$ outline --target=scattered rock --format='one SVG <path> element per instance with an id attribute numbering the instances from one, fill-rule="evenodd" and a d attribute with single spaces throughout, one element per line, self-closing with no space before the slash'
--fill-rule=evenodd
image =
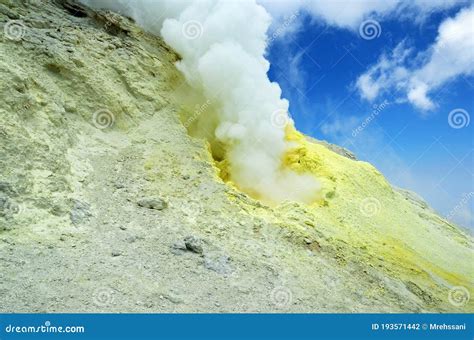
<path id="1" fill-rule="evenodd" d="M 8 182 L 0 181 L 0 192 L 2 192 L 9 195 L 13 195 L 15 192 L 12 187 Z"/>
<path id="2" fill-rule="evenodd" d="M 319 243 L 316 241 L 308 238 L 304 238 L 304 240 L 306 247 L 310 250 L 308 251 L 315 252 L 319 252 L 321 251 L 321 247 Z"/>
<path id="3" fill-rule="evenodd" d="M 124 183 L 120 181 L 116 181 L 115 183 L 114 181 L 114 187 L 117 189 L 121 189 L 125 188 L 125 187 Z"/>
<path id="4" fill-rule="evenodd" d="M 160 210 L 164 210 L 168 206 L 167 202 L 160 198 L 150 197 L 146 198 L 143 198 L 137 201 L 137 203 L 140 207 L 144 207 L 150 209 Z"/>
<path id="5" fill-rule="evenodd" d="M 317 140 L 311 137 L 307 137 L 308 140 L 314 143 L 320 144 L 325 146 L 332 151 L 344 157 L 348 158 L 352 160 L 357 160 L 357 157 L 351 152 L 347 149 L 343 147 L 333 144 L 327 143 L 329 142 Z"/>
<path id="6" fill-rule="evenodd" d="M 175 304 L 179 304 L 184 302 L 184 300 L 177 296 L 172 294 L 162 294 L 164 295 L 160 295 L 161 300 L 162 299 L 165 299 Z"/>
<path id="7" fill-rule="evenodd" d="M 184 241 L 182 240 L 178 240 L 178 241 L 174 243 L 171 247 L 171 252 L 176 255 L 180 255 L 184 252 L 188 250 L 186 245 Z"/>
<path id="8" fill-rule="evenodd" d="M 184 238 L 184 242 L 187 250 L 191 251 L 195 253 L 202 254 L 203 252 L 202 240 L 199 238 L 191 235 Z"/>
<path id="9" fill-rule="evenodd" d="M 232 272 L 232 269 L 230 265 L 230 258 L 227 254 L 223 254 L 218 252 L 214 252 L 212 253 L 207 253 L 204 258 L 204 266 L 208 269 L 216 272 L 220 274 L 228 274 Z"/>
<path id="10" fill-rule="evenodd" d="M 11 200 L 9 197 L 2 194 L 0 194 L 0 217 L 3 217 L 7 219 L 12 217 L 13 214 L 17 214 L 19 211 L 19 205 Z"/>
<path id="11" fill-rule="evenodd" d="M 431 305 L 435 303 L 436 302 L 434 298 L 426 291 L 419 287 L 418 285 L 411 281 L 407 281 L 409 282 L 405 282 L 405 285 L 408 290 L 419 298 L 424 302 L 429 305 Z"/>
<path id="12" fill-rule="evenodd" d="M 126 238 L 125 241 L 129 243 L 133 243 L 138 240 L 138 237 L 136 236 L 130 236 Z"/>
<path id="13" fill-rule="evenodd" d="M 70 212 L 70 219 L 72 223 L 76 226 L 88 220 L 88 218 L 92 215 L 90 211 L 90 206 L 88 203 L 73 199 L 73 207 Z"/>

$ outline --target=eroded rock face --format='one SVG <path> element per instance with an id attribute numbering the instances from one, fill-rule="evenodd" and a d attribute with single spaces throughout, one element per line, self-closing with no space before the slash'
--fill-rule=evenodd
<path id="1" fill-rule="evenodd" d="M 179 57 L 156 37 L 144 33 L 129 19 L 107 12 L 93 12 L 69 1 L 66 7 L 50 0 L 32 1 L 0 0 L 0 26 L 16 26 L 9 36 L 0 32 L 0 312 L 407 312 L 473 312 L 472 301 L 455 305 L 448 300 L 453 286 L 461 286 L 472 292 L 472 267 L 462 260 L 472 257 L 472 238 L 434 213 L 419 198 L 404 191 L 394 190 L 377 170 L 365 163 L 356 161 L 347 151 L 305 140 L 300 164 L 315 173 L 324 185 L 322 199 L 311 206 L 288 202 L 277 207 L 268 207 L 220 181 L 204 140 L 190 138 L 180 119 L 180 103 L 176 91 L 184 82 L 173 64 Z M 201 251 L 184 240 L 190 235 L 202 241 Z M 149 197 L 162 199 L 166 204 L 136 204 Z M 285 293 L 284 303 L 274 297 Z"/>

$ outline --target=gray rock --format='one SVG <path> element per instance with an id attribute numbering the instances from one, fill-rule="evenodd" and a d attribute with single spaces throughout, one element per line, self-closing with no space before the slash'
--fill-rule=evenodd
<path id="1" fill-rule="evenodd" d="M 393 190 L 399 193 L 408 201 L 412 204 L 422 209 L 423 210 L 427 209 L 432 210 L 423 198 L 417 194 L 411 191 L 396 187 L 397 186 L 392 186 Z"/>
<path id="2" fill-rule="evenodd" d="M 3 194 L 0 194 L 0 217 L 3 217 L 7 219 L 11 218 L 12 216 L 13 215 L 18 213 L 20 209 L 19 210 L 19 205 L 13 201 L 7 196 Z"/>
<path id="3" fill-rule="evenodd" d="M 165 299 L 175 304 L 180 304 L 184 302 L 184 300 L 178 296 L 173 294 L 164 294 L 160 296 L 160 298 Z"/>
<path id="4" fill-rule="evenodd" d="M 137 203 L 140 207 L 144 207 L 150 209 L 160 210 L 164 210 L 168 205 L 166 201 L 160 198 L 154 197 L 146 197 L 148 198 L 143 198 L 137 201 Z"/>
<path id="5" fill-rule="evenodd" d="M 184 238 L 184 242 L 187 250 L 200 254 L 204 253 L 203 252 L 203 248 L 202 243 L 203 243 L 201 239 L 195 236 L 194 236 L 191 235 Z"/>
<path id="6" fill-rule="evenodd" d="M 7 182 L 0 181 L 0 192 L 2 192 L 6 194 L 10 195 L 14 194 L 14 191 L 11 185 Z"/>
<path id="7" fill-rule="evenodd" d="M 77 200 L 73 200 L 73 206 L 70 212 L 70 219 L 73 224 L 77 226 L 85 221 L 87 221 L 89 217 L 93 216 L 92 215 L 90 211 L 90 206 L 88 203 Z"/>
<path id="8" fill-rule="evenodd" d="M 176 255 L 180 255 L 184 253 L 184 252 L 188 250 L 184 241 L 182 240 L 178 240 L 169 248 L 171 248 L 171 252 Z"/>
<path id="9" fill-rule="evenodd" d="M 125 184 L 124 183 L 120 181 L 116 181 L 115 183 L 114 181 L 114 185 L 116 189 L 120 189 L 125 188 Z"/>
<path id="10" fill-rule="evenodd" d="M 323 145 L 326 147 L 330 150 L 342 156 L 352 160 L 357 160 L 357 158 L 354 153 L 345 148 L 328 142 L 323 140 L 318 140 L 314 138 L 306 136 L 306 140 L 307 139 L 312 142 Z"/>
<path id="11" fill-rule="evenodd" d="M 136 236 L 130 236 L 126 238 L 125 241 L 129 243 L 133 243 L 137 241 L 138 239 L 138 237 Z"/>
<path id="12" fill-rule="evenodd" d="M 214 253 L 207 253 L 204 258 L 204 266 L 208 269 L 216 272 L 220 274 L 228 274 L 232 272 L 232 269 L 230 265 L 230 257 L 226 254 L 221 253 L 217 252 L 212 252 Z"/>

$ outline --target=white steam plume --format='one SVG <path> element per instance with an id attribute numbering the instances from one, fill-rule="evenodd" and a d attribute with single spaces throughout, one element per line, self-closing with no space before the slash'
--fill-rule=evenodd
<path id="1" fill-rule="evenodd" d="M 289 101 L 281 98 L 281 90 L 278 84 L 270 82 L 267 75 L 269 63 L 264 56 L 266 45 L 266 33 L 272 19 L 264 8 L 253 0 L 237 1 L 226 0 L 164 1 L 139 0 L 131 1 L 104 1 L 82 0 L 85 4 L 98 8 L 106 8 L 130 16 L 146 30 L 162 36 L 166 43 L 176 50 L 183 58 L 175 65 L 183 73 L 188 84 L 206 98 L 211 98 L 216 111 L 217 125 L 214 137 L 226 145 L 226 158 L 229 162 L 230 178 L 243 190 L 270 201 L 279 202 L 287 199 L 308 202 L 314 199 L 320 186 L 315 178 L 309 175 L 302 175 L 283 168 L 282 159 L 285 153 L 291 146 L 285 139 L 285 125 L 292 122 L 288 114 Z"/>

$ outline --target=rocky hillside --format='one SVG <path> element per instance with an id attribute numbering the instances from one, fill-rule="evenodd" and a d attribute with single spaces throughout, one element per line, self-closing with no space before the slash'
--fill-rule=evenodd
<path id="1" fill-rule="evenodd" d="M 473 288 L 472 237 L 431 210 L 422 199 L 410 192 L 392 187 L 372 165 L 356 160 L 346 150 L 309 139 L 289 128 L 288 137 L 300 146 L 287 155 L 289 167 L 315 173 L 323 187 L 321 199 L 309 206 L 290 202 L 271 207 L 255 200 L 222 181 L 206 141 L 189 136 L 177 94 L 185 82 L 173 64 L 179 57 L 157 37 L 145 33 L 129 19 L 107 12 L 94 12 L 69 1 L 35 0 L 0 0 L 0 257 L 0 312 L 474 312 L 474 303 L 468 299 Z"/>

